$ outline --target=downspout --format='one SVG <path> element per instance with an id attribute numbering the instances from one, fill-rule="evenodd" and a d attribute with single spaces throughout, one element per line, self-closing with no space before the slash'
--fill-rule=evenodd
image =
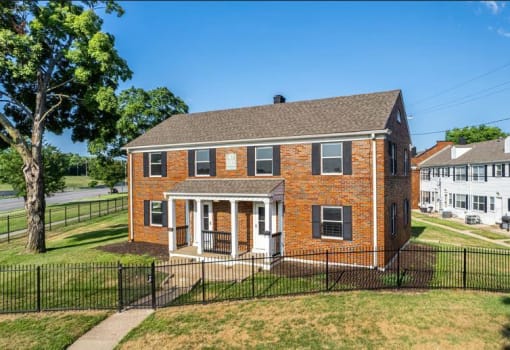
<path id="1" fill-rule="evenodd" d="M 130 240 L 134 242 L 134 233 L 133 228 L 134 230 L 133 219 L 133 166 L 132 164 L 133 160 L 133 156 L 131 152 L 128 153 L 129 157 L 129 204 L 130 226 Z"/>
<path id="2" fill-rule="evenodd" d="M 372 193 L 373 199 L 372 197 L 373 213 L 373 266 L 375 269 L 378 265 L 378 255 L 377 248 L 378 250 L 377 237 L 377 229 L 378 225 L 377 214 L 377 168 L 376 143 L 376 137 L 373 132 L 371 136 L 372 146 Z"/>

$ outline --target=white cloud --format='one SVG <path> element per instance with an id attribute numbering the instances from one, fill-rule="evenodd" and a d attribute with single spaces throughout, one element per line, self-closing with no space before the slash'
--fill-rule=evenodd
<path id="1" fill-rule="evenodd" d="M 509 38 L 510 38 L 510 32 L 503 30 L 505 29 L 499 28 L 497 31 L 498 34 L 504 37 Z"/>
<path id="2" fill-rule="evenodd" d="M 482 1 L 482 2 L 492 13 L 492 14 L 496 15 L 500 13 L 506 5 L 506 3 L 501 1 Z"/>

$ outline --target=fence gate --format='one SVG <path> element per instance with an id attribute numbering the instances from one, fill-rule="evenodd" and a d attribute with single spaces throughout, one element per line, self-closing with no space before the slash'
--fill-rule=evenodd
<path id="1" fill-rule="evenodd" d="M 130 308 L 155 308 L 156 290 L 156 281 L 157 277 L 154 262 L 150 265 L 134 265 L 124 266 L 121 264 L 118 265 L 118 310 L 121 311 Z"/>

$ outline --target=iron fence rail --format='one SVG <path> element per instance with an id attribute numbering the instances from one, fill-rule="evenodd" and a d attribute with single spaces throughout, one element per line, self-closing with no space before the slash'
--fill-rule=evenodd
<path id="1" fill-rule="evenodd" d="M 87 201 L 70 204 L 51 207 L 46 209 L 45 216 L 45 224 L 47 229 L 51 231 L 54 228 L 60 226 L 66 226 L 69 224 L 89 220 L 96 217 L 100 217 L 108 214 L 127 209 L 128 201 L 127 196 L 124 196 L 106 200 Z M 17 213 L 15 214 L 0 215 L 0 241 L 10 241 L 13 235 L 22 236 L 27 228 L 26 213 Z"/>
<path id="2" fill-rule="evenodd" d="M 197 262 L 186 260 L 144 265 L 105 263 L 0 266 L 0 313 L 33 312 L 48 310 L 102 309 L 151 308 L 199 303 L 311 293 L 353 290 L 382 289 L 425 289 L 450 288 L 510 292 L 510 251 L 467 248 L 453 248 L 412 246 L 400 251 L 366 250 L 303 252 L 277 257 L 251 257 L 235 259 L 222 259 Z M 370 267 L 375 253 L 393 257 L 384 268 L 377 269 Z"/>

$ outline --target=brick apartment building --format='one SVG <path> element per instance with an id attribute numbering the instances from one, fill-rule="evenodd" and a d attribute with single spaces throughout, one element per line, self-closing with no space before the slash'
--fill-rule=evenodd
<path id="1" fill-rule="evenodd" d="M 284 96 L 276 95 L 273 104 L 267 105 L 173 116 L 125 146 L 128 155 L 129 199 L 129 240 L 168 244 L 170 255 L 200 257 L 213 252 L 237 257 L 249 252 L 268 256 L 304 250 L 356 248 L 383 249 L 400 249 L 410 238 L 411 162 L 409 129 L 400 90 L 384 92 L 286 103 Z M 373 253 L 373 260 L 364 265 L 384 266 L 394 254 Z"/>

